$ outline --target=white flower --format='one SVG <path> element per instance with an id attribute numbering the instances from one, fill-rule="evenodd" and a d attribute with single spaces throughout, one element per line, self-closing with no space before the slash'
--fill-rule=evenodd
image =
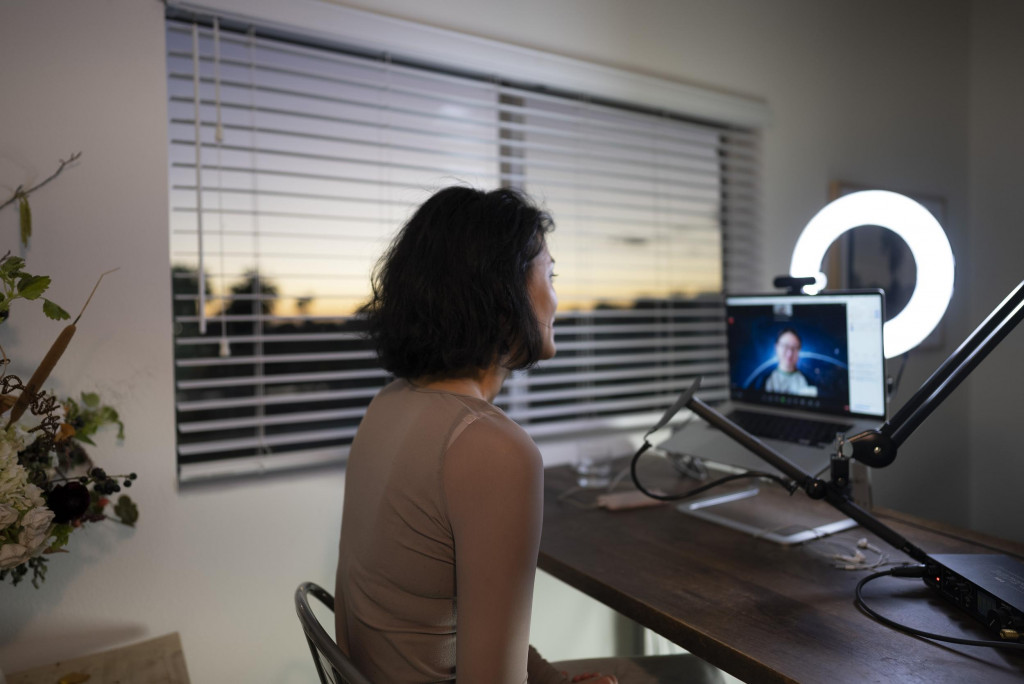
<path id="1" fill-rule="evenodd" d="M 20 493 L 23 489 L 20 475 L 23 470 L 17 463 L 9 465 L 0 464 L 0 500 L 6 500 L 6 498 L 16 492 Z"/>
<path id="2" fill-rule="evenodd" d="M 36 492 L 28 490 L 27 474 L 23 467 L 15 462 L 4 467 L 0 465 L 0 502 L 8 504 L 22 511 L 27 510 L 34 506 Z"/>
<path id="3" fill-rule="evenodd" d="M 34 552 L 41 551 L 50 535 L 52 521 L 55 514 L 47 508 L 39 506 L 25 513 L 21 520 L 22 530 L 19 535 L 18 542 Z"/>
<path id="4" fill-rule="evenodd" d="M 4 501 L 8 495 L 16 492 L 20 493 L 24 488 L 27 478 L 24 469 L 18 464 L 17 455 L 24 445 L 23 440 L 15 433 L 14 428 L 0 430 L 0 501 Z"/>
<path id="5" fill-rule="evenodd" d="M 0 430 L 0 531 L 4 532 L 6 542 L 0 542 L 0 569 L 15 567 L 44 551 L 52 531 L 53 512 L 45 507 L 42 491 L 38 486 L 29 483 L 27 473 L 17 460 L 18 451 L 23 447 L 24 441 L 13 429 Z"/>
<path id="6" fill-rule="evenodd" d="M 43 505 L 42 491 L 35 485 L 29 483 L 27 472 L 17 461 L 17 453 L 24 443 L 12 428 L 6 430 L 0 429 L 0 504 L 6 504 L 13 507 L 19 511 L 25 511 Z"/>
<path id="7" fill-rule="evenodd" d="M 0 503 L 0 531 L 2 531 L 9 526 L 18 520 L 19 516 L 19 512 L 12 506 L 4 503 Z"/>
<path id="8" fill-rule="evenodd" d="M 12 568 L 25 562 L 33 556 L 30 550 L 23 545 L 11 542 L 6 544 L 0 545 L 0 569 L 5 569 Z"/>
<path id="9" fill-rule="evenodd" d="M 36 485 L 29 483 L 24 487 L 24 496 L 30 507 L 40 507 L 45 505 L 45 501 L 42 494 L 42 490 Z"/>
<path id="10" fill-rule="evenodd" d="M 21 434 L 17 430 L 15 426 L 7 429 L 0 429 L 0 470 L 9 462 L 17 463 L 17 453 L 24 448 L 24 440 Z"/>

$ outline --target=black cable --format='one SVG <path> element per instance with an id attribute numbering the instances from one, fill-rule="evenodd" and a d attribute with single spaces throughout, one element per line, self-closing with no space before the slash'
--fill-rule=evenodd
<path id="1" fill-rule="evenodd" d="M 891 397 L 895 396 L 901 381 L 907 362 L 909 356 L 909 352 L 905 352 L 900 358 L 900 364 L 898 368 L 896 376 L 889 388 L 889 396 Z"/>
<path id="2" fill-rule="evenodd" d="M 650 498 L 663 501 L 676 501 L 695 496 L 708 490 L 734 480 L 750 478 L 755 478 L 772 480 L 788 491 L 791 496 L 798 488 L 798 484 L 773 474 L 759 471 L 751 471 L 726 476 L 681 494 L 665 495 L 654 493 L 644 487 L 637 476 L 636 467 L 640 456 L 653 445 L 646 441 L 634 455 L 630 464 L 630 471 L 631 477 L 638 490 Z"/>
<path id="3" fill-rule="evenodd" d="M 934 640 L 969 645 L 1019 650 L 1024 649 L 1024 643 L 1004 641 L 978 640 L 966 639 L 935 634 L 904 625 L 881 615 L 866 605 L 862 593 L 862 588 L 869 582 L 885 576 L 906 577 L 924 577 L 925 566 L 917 565 L 908 567 L 896 568 L 871 574 L 861 579 L 855 590 L 856 599 L 855 604 L 869 616 L 873 619 L 889 627 L 914 636 L 918 636 Z"/>

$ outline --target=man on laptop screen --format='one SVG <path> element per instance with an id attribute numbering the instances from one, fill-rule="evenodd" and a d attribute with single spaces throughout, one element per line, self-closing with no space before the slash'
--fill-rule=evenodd
<path id="1" fill-rule="evenodd" d="M 853 434 L 878 425 L 885 419 L 886 407 L 882 340 L 883 296 L 878 290 L 800 295 L 762 295 L 726 297 L 726 330 L 729 364 L 730 401 L 718 410 L 812 474 L 828 463 L 829 449 L 838 431 Z M 691 455 L 715 462 L 751 469 L 767 469 L 768 465 L 710 426 L 701 423 L 688 426 L 661 445 L 664 450 Z"/>
<path id="2" fill-rule="evenodd" d="M 847 307 L 843 302 L 794 304 L 790 297 L 774 301 L 757 298 L 735 298 L 726 308 L 730 365 L 731 398 L 746 401 L 785 404 L 836 413 L 849 412 L 847 404 L 849 395 Z"/>
<path id="3" fill-rule="evenodd" d="M 883 423 L 886 413 L 886 400 L 883 343 L 884 301 L 880 291 L 822 293 L 818 295 L 768 295 L 730 296 L 725 299 L 730 399 L 717 409 L 812 476 L 827 467 L 837 432 L 853 435 Z M 789 506 L 768 516 L 748 499 L 759 491 L 756 487 L 745 491 L 722 494 L 710 493 L 706 499 L 680 504 L 680 511 L 784 544 L 798 543 L 846 529 L 856 524 L 827 505 L 798 510 Z M 709 463 L 749 470 L 771 471 L 773 467 L 716 429 L 698 419 L 687 424 L 659 446 L 666 452 L 699 457 Z"/>
<path id="4" fill-rule="evenodd" d="M 776 337 L 774 346 L 777 365 L 763 382 L 758 383 L 758 388 L 769 392 L 816 397 L 818 393 L 818 387 L 808 381 L 806 376 L 797 368 L 803 343 L 802 338 L 796 329 L 787 326 L 780 331 Z"/>

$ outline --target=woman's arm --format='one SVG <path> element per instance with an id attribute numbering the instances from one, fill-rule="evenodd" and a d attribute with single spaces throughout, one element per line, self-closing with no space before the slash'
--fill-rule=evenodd
<path id="1" fill-rule="evenodd" d="M 500 419 L 480 418 L 468 427 L 449 449 L 444 466 L 444 486 L 455 543 L 457 598 L 456 676 L 460 684 L 521 684 L 527 680 L 527 655 L 532 599 L 542 520 L 543 463 L 536 447 L 524 432 Z"/>

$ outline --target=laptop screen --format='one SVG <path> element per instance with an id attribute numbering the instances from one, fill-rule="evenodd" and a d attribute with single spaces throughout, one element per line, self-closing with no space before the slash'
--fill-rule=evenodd
<path id="1" fill-rule="evenodd" d="M 815 295 L 765 295 L 731 296 L 725 298 L 731 398 L 738 401 L 839 415 L 855 415 L 884 418 L 886 413 L 883 343 L 884 301 L 881 291 L 826 293 Z"/>

